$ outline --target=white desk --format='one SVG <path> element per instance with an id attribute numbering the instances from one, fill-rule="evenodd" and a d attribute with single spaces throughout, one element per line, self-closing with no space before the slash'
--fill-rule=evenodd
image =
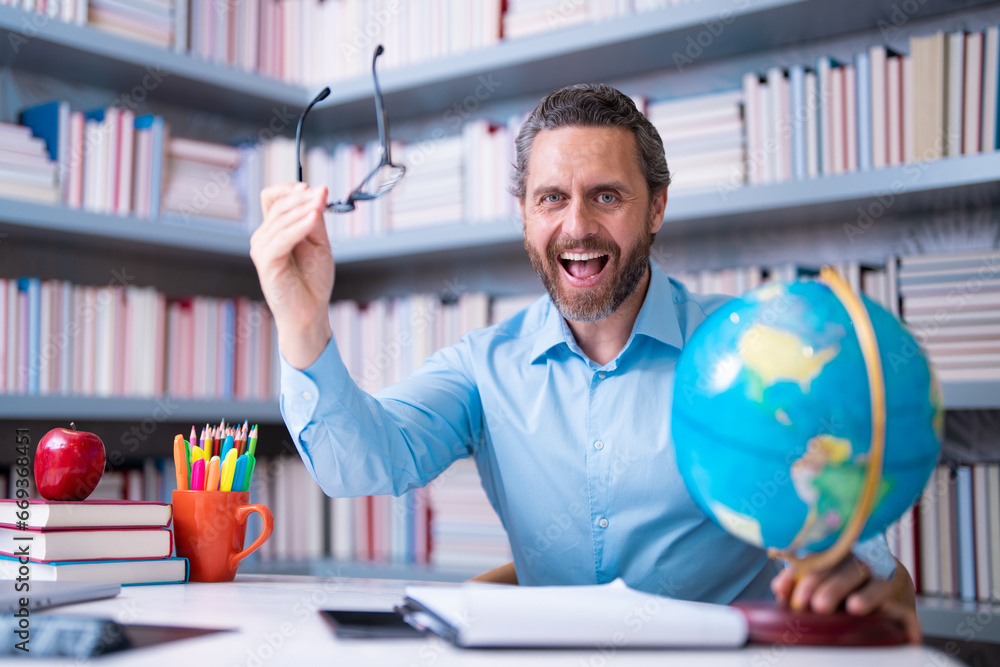
<path id="1" fill-rule="evenodd" d="M 895 648 L 859 649 L 754 646 L 729 651 L 648 651 L 623 649 L 606 653 L 596 650 L 471 650 L 454 648 L 435 638 L 412 640 L 337 640 L 316 609 L 335 607 L 385 611 L 401 600 L 405 581 L 260 575 L 241 575 L 232 583 L 124 587 L 117 598 L 62 607 L 55 612 L 106 616 L 126 624 L 179 625 L 235 630 L 107 656 L 94 661 L 99 665 L 162 665 L 171 667 L 291 665 L 425 667 L 515 665 L 595 667 L 654 665 L 769 667 L 807 665 L 811 667 L 876 665 L 880 667 L 941 667 L 961 664 L 930 648 L 908 646 Z M 31 665 L 68 663 L 32 660 Z"/>

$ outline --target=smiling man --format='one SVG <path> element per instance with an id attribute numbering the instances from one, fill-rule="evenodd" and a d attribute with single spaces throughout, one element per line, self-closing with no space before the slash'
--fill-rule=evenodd
<path id="1" fill-rule="evenodd" d="M 413 376 L 373 396 L 358 389 L 340 358 L 327 317 L 334 265 L 322 218 L 327 192 L 289 183 L 262 192 L 265 220 L 252 238 L 251 253 L 277 324 L 282 361 L 282 415 L 309 472 L 329 496 L 399 493 L 430 482 L 457 458 L 473 456 L 487 494 L 508 533 L 514 556 L 513 568 L 501 569 L 499 577 L 529 585 L 606 583 L 620 577 L 632 587 L 678 598 L 725 603 L 740 599 L 776 596 L 819 611 L 831 611 L 845 601 L 850 612 L 861 614 L 882 606 L 907 619 L 913 639 L 919 638 L 908 575 L 883 550 L 863 561 L 851 556 L 836 569 L 795 582 L 761 551 L 726 534 L 701 513 L 686 491 L 674 459 L 669 411 L 676 358 L 693 331 L 725 298 L 692 295 L 648 260 L 653 237 L 662 222 L 670 177 L 659 134 L 627 97 L 606 85 L 580 85 L 559 90 L 544 98 L 520 130 L 512 192 L 520 203 L 526 249 L 549 294 L 506 322 L 470 333 L 458 344 L 436 352 Z"/>

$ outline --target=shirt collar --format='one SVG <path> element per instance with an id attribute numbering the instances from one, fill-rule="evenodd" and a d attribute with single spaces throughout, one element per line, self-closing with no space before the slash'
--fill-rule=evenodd
<path id="1" fill-rule="evenodd" d="M 678 348 L 683 347 L 683 339 L 674 305 L 675 290 L 669 279 L 655 262 L 650 262 L 651 269 L 649 285 L 645 299 L 638 315 L 628 342 L 625 347 L 627 349 L 636 335 L 643 335 L 660 341 Z M 536 335 L 531 354 L 531 363 L 537 361 L 555 347 L 563 343 L 571 349 L 578 349 L 574 337 L 563 317 L 549 298 L 544 305 L 543 323 Z"/>

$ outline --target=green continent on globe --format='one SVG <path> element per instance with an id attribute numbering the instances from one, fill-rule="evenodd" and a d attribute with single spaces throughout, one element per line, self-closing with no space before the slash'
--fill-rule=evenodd
<path id="1" fill-rule="evenodd" d="M 867 464 L 865 455 L 852 456 L 851 441 L 824 434 L 810 439 L 805 453 L 792 464 L 790 474 L 797 495 L 809 508 L 805 522 L 788 549 L 795 550 L 818 543 L 841 530 L 849 519 L 864 485 Z M 883 478 L 876 492 L 876 503 L 882 499 L 890 488 L 889 483 Z"/>
<path id="2" fill-rule="evenodd" d="M 738 344 L 739 353 L 747 370 L 756 376 L 761 384 L 758 399 L 762 397 L 763 389 L 772 386 L 779 381 L 791 381 L 797 383 L 803 393 L 807 393 L 813 381 L 823 370 L 826 365 L 837 356 L 839 350 L 837 346 L 830 346 L 817 351 L 795 334 L 758 323 L 750 326 L 740 338 Z"/>

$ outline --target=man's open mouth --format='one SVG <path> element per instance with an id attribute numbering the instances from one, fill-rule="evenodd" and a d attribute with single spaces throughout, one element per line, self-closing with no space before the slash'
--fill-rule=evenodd
<path id="1" fill-rule="evenodd" d="M 593 280 L 600 274 L 608 263 L 609 257 L 607 253 L 594 251 L 588 252 L 581 252 L 565 251 L 559 254 L 559 261 L 566 273 L 576 282 Z"/>

